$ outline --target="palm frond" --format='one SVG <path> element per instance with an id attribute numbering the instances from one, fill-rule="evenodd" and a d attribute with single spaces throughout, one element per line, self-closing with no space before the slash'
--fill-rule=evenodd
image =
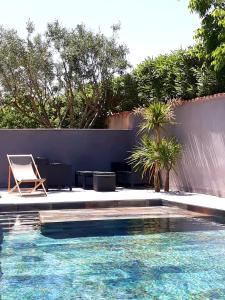
<path id="1" fill-rule="evenodd" d="M 167 139 L 163 138 L 160 143 L 158 148 L 160 160 L 160 164 L 163 169 L 165 169 L 169 170 L 173 168 L 181 154 L 181 150 L 182 148 L 181 144 L 178 143 L 175 138 L 173 138 Z"/>
<path id="2" fill-rule="evenodd" d="M 166 125 L 172 125 L 176 124 L 173 106 L 170 104 L 166 104 L 162 102 L 153 102 L 153 103 L 149 105 L 150 106 L 140 111 L 140 113 L 143 117 L 143 121 L 140 126 L 140 131 L 148 130 L 147 131 L 153 130 L 157 128 L 162 128 Z"/>
<path id="3" fill-rule="evenodd" d="M 152 170 L 156 162 L 159 168 L 160 169 L 169 169 L 173 168 L 175 164 L 181 153 L 181 145 L 173 138 L 167 139 L 163 138 L 159 144 L 154 140 L 150 138 L 146 135 L 144 135 L 141 140 L 140 144 L 134 148 L 128 160 L 129 164 L 131 164 L 136 171 L 141 171 L 143 175 Z"/>

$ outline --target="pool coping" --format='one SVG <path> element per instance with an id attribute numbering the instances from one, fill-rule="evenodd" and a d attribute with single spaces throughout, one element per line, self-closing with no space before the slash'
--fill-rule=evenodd
<path id="1" fill-rule="evenodd" d="M 225 217 L 225 211 L 221 209 L 218 209 L 206 207 L 198 205 L 188 204 L 172 201 L 166 200 L 162 200 L 163 205 L 168 206 L 174 206 L 191 211 L 201 213 L 208 215 Z"/>
<path id="2" fill-rule="evenodd" d="M 0 198 L 0 212 L 9 211 L 37 211 L 46 210 L 69 209 L 76 209 L 118 207 L 129 207 L 133 206 L 137 207 L 156 206 L 164 205 L 169 206 L 177 206 L 184 209 L 207 214 L 219 216 L 225 216 L 225 198 L 208 195 L 182 192 L 156 193 L 152 190 L 148 189 L 143 190 L 137 189 L 122 189 L 117 190 L 117 193 L 113 192 L 102 192 L 88 191 L 74 188 L 72 193 L 67 191 L 49 193 L 49 197 L 24 197 L 9 195 L 6 190 L 0 191 L 2 198 Z"/>

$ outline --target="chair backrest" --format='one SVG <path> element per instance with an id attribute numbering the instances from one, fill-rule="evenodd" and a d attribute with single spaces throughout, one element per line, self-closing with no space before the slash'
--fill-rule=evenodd
<path id="1" fill-rule="evenodd" d="M 29 155 L 7 155 L 8 160 L 13 174 L 16 180 L 34 180 L 38 178 L 36 174 L 35 175 L 36 167 L 33 157 L 30 153 Z"/>
<path id="2" fill-rule="evenodd" d="M 49 164 L 49 162 L 48 158 L 42 157 L 36 157 L 35 160 L 36 165 L 39 166 L 45 166 Z"/>
<path id="3" fill-rule="evenodd" d="M 123 162 L 112 162 L 111 165 L 111 171 L 115 172 L 120 171 L 131 171 L 132 169 L 130 165 L 125 162 L 121 161 Z"/>

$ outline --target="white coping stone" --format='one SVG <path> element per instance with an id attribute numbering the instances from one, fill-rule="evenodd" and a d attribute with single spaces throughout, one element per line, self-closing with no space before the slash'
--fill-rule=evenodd
<path id="1" fill-rule="evenodd" d="M 190 205 L 194 205 L 207 208 L 216 209 L 225 211 L 225 198 L 202 194 L 180 192 L 176 192 L 164 193 L 165 192 L 156 193 L 150 189 L 129 189 L 119 188 L 114 192 L 97 192 L 93 190 L 84 190 L 80 188 L 73 188 L 72 192 L 67 190 L 55 191 L 49 191 L 47 197 L 41 196 L 27 196 L 21 197 L 16 193 L 12 194 L 8 194 L 7 190 L 0 190 L 0 204 L 33 204 L 58 203 L 85 202 L 100 201 L 135 200 L 156 200 L 160 199 L 178 203 Z"/>

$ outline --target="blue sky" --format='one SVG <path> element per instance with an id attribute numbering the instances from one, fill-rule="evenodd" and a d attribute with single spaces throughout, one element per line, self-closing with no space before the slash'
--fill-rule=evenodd
<path id="1" fill-rule="evenodd" d="M 200 23 L 198 16 L 190 13 L 188 9 L 188 0 L 89 0 L 0 0 L 1 5 L 0 16 L 0 23 L 5 27 L 9 28 L 14 27 L 21 35 L 25 34 L 26 23 L 29 18 L 35 23 L 37 31 L 41 32 L 45 30 L 46 24 L 57 19 L 64 25 L 70 27 L 74 27 L 80 23 L 84 23 L 87 27 L 96 31 L 100 28 L 104 34 L 110 35 L 110 25 L 121 22 L 120 42 L 125 43 L 128 47 L 130 51 L 129 60 L 134 66 L 142 61 L 147 57 L 170 52 L 181 47 L 185 48 L 189 45 L 193 45 L 193 33 L 199 27 Z"/>

